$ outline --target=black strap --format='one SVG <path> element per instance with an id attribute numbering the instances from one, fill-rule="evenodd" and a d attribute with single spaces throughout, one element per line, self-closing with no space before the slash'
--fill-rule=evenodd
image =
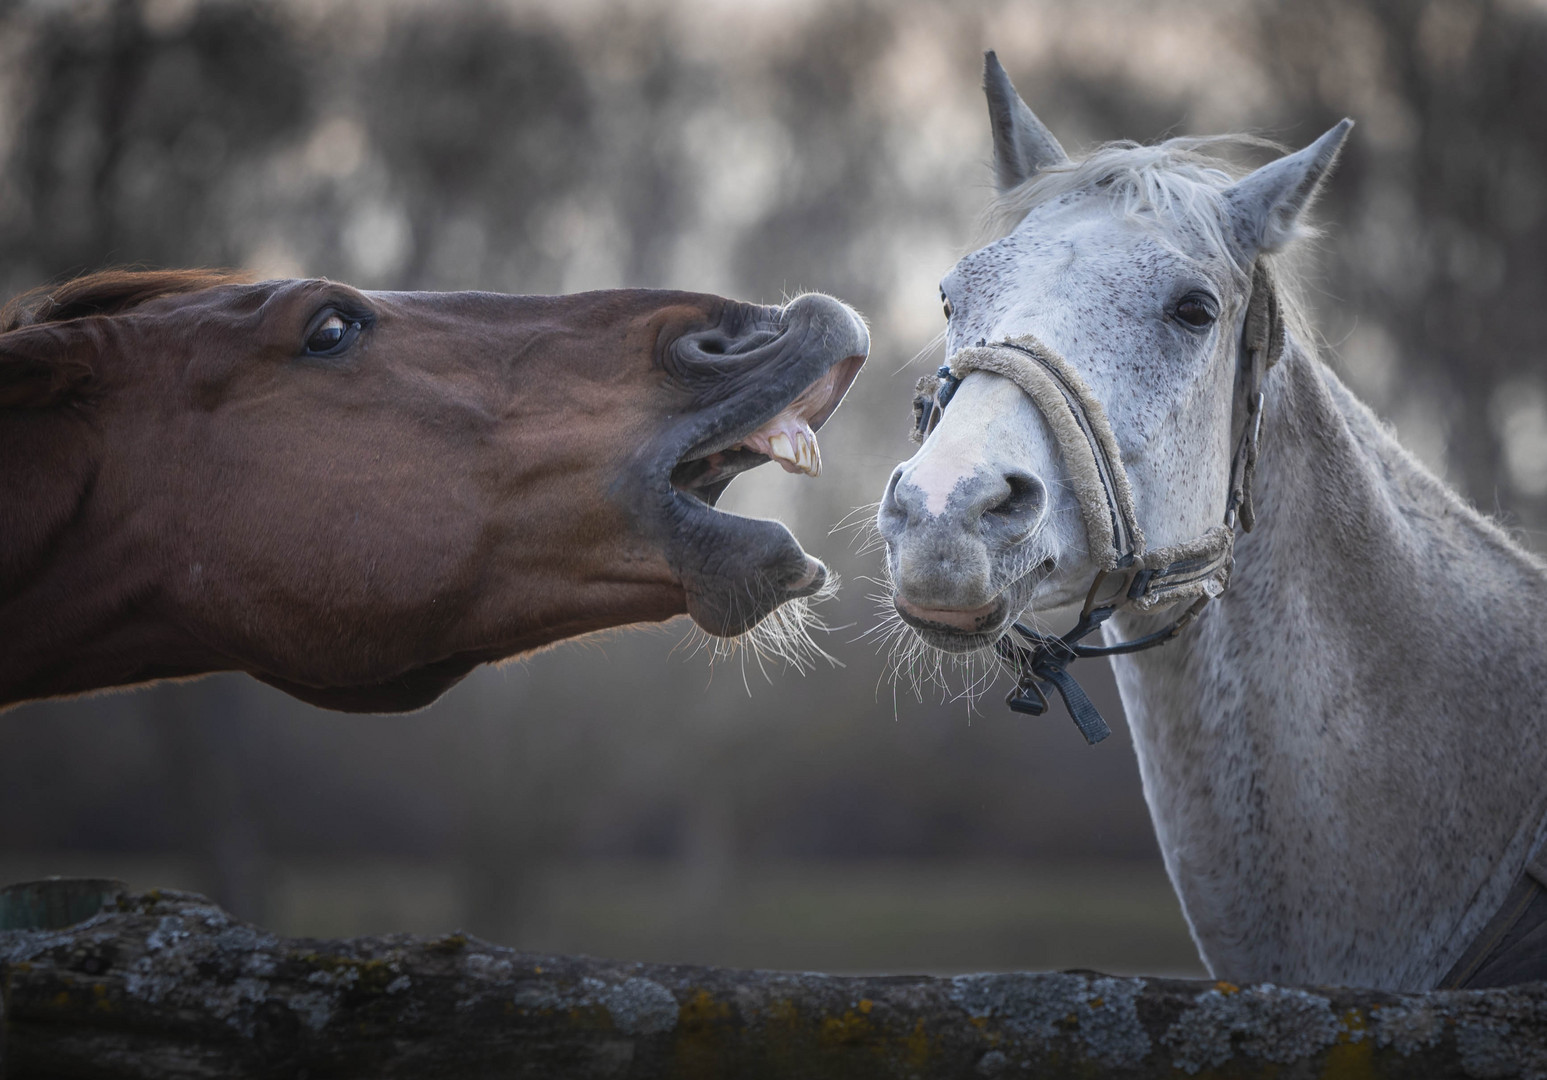
<path id="1" fill-rule="evenodd" d="M 1020 672 L 1016 686 L 1008 695 L 1005 702 L 1012 711 L 1029 715 L 1044 715 L 1049 709 L 1048 690 L 1057 692 L 1087 743 L 1092 745 L 1105 739 L 1111 730 L 1092 701 L 1067 668 L 1075 660 L 1121 655 L 1146 650 L 1176 637 L 1201 611 L 1207 598 L 1196 600 L 1180 617 L 1148 635 L 1111 645 L 1087 645 L 1080 642 L 1114 614 L 1115 605 L 1093 607 L 1089 598 L 1076 626 L 1062 636 L 1043 635 L 1018 622 L 1011 628 L 1025 643 L 1006 635 L 995 645 L 999 656 Z M 1094 598 L 1103 581 L 1099 577 L 1090 594 Z"/>
<path id="2" fill-rule="evenodd" d="M 1029 715 L 1044 715 L 1049 708 L 1048 689 L 1056 691 L 1088 744 L 1094 745 L 1110 735 L 1110 728 L 1078 682 L 1067 670 L 1067 665 L 1085 654 L 1079 640 L 1091 633 L 1112 614 L 1112 608 L 1098 608 L 1084 614 L 1076 627 L 1061 637 L 1040 634 L 1017 622 L 1013 630 L 1032 644 L 1030 649 L 1006 635 L 996 644 L 999 654 L 1008 662 L 1020 667 L 1021 673 L 1016 687 L 1005 700 L 1011 711 Z"/>
<path id="3" fill-rule="evenodd" d="M 1093 745 L 1107 738 L 1112 733 L 1109 726 L 1078 682 L 1062 665 L 1049 669 L 1047 677 L 1057 690 L 1073 720 L 1088 744 Z"/>

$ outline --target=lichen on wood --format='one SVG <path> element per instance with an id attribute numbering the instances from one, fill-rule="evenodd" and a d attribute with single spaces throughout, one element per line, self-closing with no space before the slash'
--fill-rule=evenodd
<path id="1" fill-rule="evenodd" d="M 457 934 L 433 939 L 393 936 L 330 941 L 283 938 L 239 921 L 198 895 L 165 891 L 112 897 L 109 909 L 71 927 L 0 930 L 0 1077 L 298 1077 L 744 1077 L 859 1078 L 1173 1076 L 1509 1077 L 1547 1075 L 1547 986 L 1420 994 L 1114 977 L 1091 972 L 863 977 L 642 964 L 522 953 Z"/>

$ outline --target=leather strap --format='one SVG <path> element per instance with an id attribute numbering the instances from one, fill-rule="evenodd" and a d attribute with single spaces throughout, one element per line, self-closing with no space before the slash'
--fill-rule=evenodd
<path id="1" fill-rule="evenodd" d="M 1240 385 L 1236 398 L 1235 415 L 1239 417 L 1237 450 L 1232 466 L 1230 505 L 1238 510 L 1243 531 L 1250 532 L 1256 523 L 1252 491 L 1258 456 L 1263 402 L 1262 387 L 1267 373 L 1281 358 L 1286 339 L 1281 306 L 1267 264 L 1259 260 L 1253 266 L 1251 295 L 1243 328 L 1242 349 L 1244 359 L 1239 372 Z"/>

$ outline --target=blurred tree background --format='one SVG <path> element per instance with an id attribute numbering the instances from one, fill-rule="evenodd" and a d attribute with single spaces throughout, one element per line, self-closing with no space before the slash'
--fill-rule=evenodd
<path id="1" fill-rule="evenodd" d="M 1072 151 L 1113 138 L 1253 129 L 1298 147 L 1347 114 L 1360 122 L 1324 202 L 1318 300 L 1329 360 L 1431 466 L 1540 551 L 1547 517 L 1547 78 L 1547 7 L 1538 0 L 910 0 L 433 2 L 429 0 L 60 0 L 0 3 L 0 286 L 8 293 L 111 264 L 242 266 L 264 276 L 328 275 L 366 287 L 554 292 L 623 286 L 684 287 L 769 302 L 811 287 L 847 298 L 872 318 L 874 357 L 823 440 L 827 474 L 816 484 L 763 470 L 732 488 L 733 507 L 782 518 L 849 583 L 825 612 L 842 669 L 763 675 L 680 649 L 686 626 L 620 632 L 477 674 L 431 709 L 403 718 L 320 713 L 240 676 L 15 709 L 0 716 L 0 879 L 85 871 L 205 890 L 241 913 L 298 934 L 465 928 L 508 944 L 633 958 L 875 970 L 1098 966 L 1113 970 L 1197 970 L 1165 880 L 1124 736 L 1089 751 L 1064 719 L 1039 722 L 942 696 L 895 690 L 868 631 L 879 619 L 866 579 L 879 563 L 831 525 L 878 496 L 891 467 L 912 451 L 904 436 L 911 382 L 936 360 L 937 278 L 974 243 L 989 191 L 987 123 L 978 85 L 981 49 L 997 48 L 1023 94 Z"/>

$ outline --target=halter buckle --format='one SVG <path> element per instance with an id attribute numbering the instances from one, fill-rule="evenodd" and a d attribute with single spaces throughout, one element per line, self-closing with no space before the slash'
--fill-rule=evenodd
<path id="1" fill-rule="evenodd" d="M 1137 562 L 1130 565 L 1097 572 L 1081 608 L 1080 619 L 1082 623 L 1103 608 L 1108 609 L 1108 614 L 1127 601 L 1135 599 L 1141 594 L 1152 576 L 1152 572 L 1144 569 Z M 1117 590 L 1109 595 L 1105 602 L 1098 603 L 1097 599 L 1103 592 L 1104 586 L 1113 578 L 1120 580 Z"/>

